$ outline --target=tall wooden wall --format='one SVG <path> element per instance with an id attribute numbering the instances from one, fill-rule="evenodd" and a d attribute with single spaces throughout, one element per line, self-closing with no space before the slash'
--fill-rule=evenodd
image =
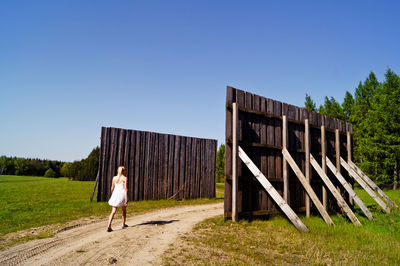
<path id="1" fill-rule="evenodd" d="M 182 199 L 205 197 L 215 197 L 216 156 L 217 144 L 216 140 L 180 136 L 133 130 L 106 127 L 102 127 L 99 170 L 98 201 L 107 201 L 111 195 L 110 191 L 112 179 L 117 173 L 118 166 L 124 166 L 127 171 L 129 200 L 155 200 L 171 198 Z"/>
<path id="2" fill-rule="evenodd" d="M 339 128 L 340 140 L 340 156 L 347 160 L 347 131 L 352 132 L 351 124 L 340 120 L 309 111 L 305 109 L 263 97 L 227 86 L 226 105 L 226 132 L 225 165 L 225 200 L 224 209 L 225 217 L 231 217 L 232 207 L 232 103 L 236 102 L 239 110 L 238 133 L 238 144 L 263 173 L 283 197 L 282 119 L 283 115 L 287 115 L 288 125 L 288 144 L 287 148 L 303 173 L 305 173 L 304 121 L 308 117 L 310 126 L 310 137 L 311 153 L 321 165 L 321 126 L 325 125 L 326 133 L 327 157 L 335 164 L 336 160 L 335 149 L 335 130 Z M 243 162 L 238 157 L 237 164 L 238 188 L 238 217 L 264 215 L 279 212 L 279 208 L 254 177 Z M 305 191 L 292 170 L 289 166 L 289 199 L 288 204 L 296 211 L 305 211 Z M 322 182 L 317 173 L 312 170 L 311 177 L 311 184 L 322 203 Z M 333 208 L 335 202 L 328 192 L 328 208 Z M 349 182 L 353 183 L 343 170 L 342 173 Z M 340 184 L 334 178 L 330 178 L 336 186 Z M 329 168 L 327 172 L 331 175 Z"/>

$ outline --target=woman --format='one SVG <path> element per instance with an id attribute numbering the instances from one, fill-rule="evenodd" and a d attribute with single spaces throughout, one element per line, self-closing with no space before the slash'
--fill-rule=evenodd
<path id="1" fill-rule="evenodd" d="M 122 229 L 129 226 L 125 224 L 126 218 L 126 209 L 128 200 L 127 179 L 125 175 L 126 172 L 123 166 L 118 167 L 118 175 L 113 177 L 111 191 L 112 195 L 108 202 L 112 209 L 111 213 L 109 217 L 109 221 L 107 229 L 108 232 L 111 232 L 112 230 L 111 226 L 112 220 L 117 210 L 117 208 L 121 206 L 123 215 L 122 224 Z"/>

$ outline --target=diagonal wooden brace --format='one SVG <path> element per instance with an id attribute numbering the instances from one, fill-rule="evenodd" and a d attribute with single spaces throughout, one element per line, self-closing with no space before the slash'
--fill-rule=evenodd
<path id="1" fill-rule="evenodd" d="M 332 225 L 334 224 L 332 220 L 327 212 L 319 200 L 317 196 L 301 171 L 286 148 L 283 148 L 282 153 L 284 157 L 287 161 L 295 173 L 297 177 L 303 186 L 306 192 L 313 202 L 317 208 L 323 218 L 328 225 Z"/>

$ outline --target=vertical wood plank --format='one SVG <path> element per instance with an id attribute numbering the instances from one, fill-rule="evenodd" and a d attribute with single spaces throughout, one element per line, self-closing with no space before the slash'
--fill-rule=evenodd
<path id="1" fill-rule="evenodd" d="M 347 154 L 347 158 L 348 162 L 352 162 L 352 158 L 351 141 L 351 135 L 349 131 L 346 131 L 347 143 L 346 141 Z M 353 204 L 353 198 L 349 193 L 349 202 L 352 206 Z"/>
<path id="2" fill-rule="evenodd" d="M 321 150 L 322 164 L 322 168 L 325 174 L 326 172 L 327 174 L 326 163 L 326 138 L 325 127 L 323 124 L 321 127 Z M 322 190 L 323 207 L 327 210 L 328 204 L 328 197 L 326 188 L 323 185 Z"/>
<path id="3" fill-rule="evenodd" d="M 287 165 L 287 161 L 284 156 L 283 159 L 283 179 L 284 193 L 283 191 L 284 198 L 283 196 L 284 200 L 289 204 L 290 207 L 289 190 L 288 170 Z M 288 144 L 288 129 L 287 116 L 285 115 L 283 115 L 282 130 L 282 144 L 283 148 L 287 148 Z"/>
<path id="4" fill-rule="evenodd" d="M 310 184 L 310 134 L 309 123 L 309 119 L 305 119 L 305 132 L 304 136 L 305 148 L 305 169 L 306 179 L 309 184 Z M 305 199 L 306 209 L 306 217 L 310 217 L 310 198 L 306 195 Z"/>
<path id="5" fill-rule="evenodd" d="M 238 107 L 236 103 L 233 103 L 232 106 L 233 106 L 232 127 L 232 160 L 232 219 L 234 222 L 238 222 L 237 198 L 238 192 L 238 187 L 237 166 L 238 144 L 237 140 L 238 126 Z"/>
<path id="6" fill-rule="evenodd" d="M 340 135 L 339 130 L 337 127 L 335 130 L 335 147 L 336 163 L 336 167 L 339 173 L 341 173 L 340 168 L 341 170 L 340 157 Z M 338 185 L 337 188 L 337 189 L 341 195 L 341 189 Z"/>
<path id="7" fill-rule="evenodd" d="M 181 137 L 176 135 L 175 140 L 174 161 L 174 166 L 173 185 L 173 194 L 176 199 L 177 197 L 178 192 L 179 194 L 179 186 L 180 186 L 179 182 L 179 178 L 180 160 L 180 147 Z"/>

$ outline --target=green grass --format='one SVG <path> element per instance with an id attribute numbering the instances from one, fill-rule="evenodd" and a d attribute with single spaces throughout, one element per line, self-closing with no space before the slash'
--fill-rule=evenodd
<path id="1" fill-rule="evenodd" d="M 300 217 L 310 230 L 310 233 L 301 233 L 285 218 L 279 215 L 272 217 L 268 220 L 256 220 L 250 221 L 242 220 L 238 223 L 234 223 L 229 220 L 225 222 L 223 217 L 212 218 L 198 224 L 191 233 L 182 238 L 180 242 L 169 249 L 164 256 L 163 264 L 241 264 L 245 265 L 292 264 L 378 265 L 386 264 L 393 265 L 400 265 L 400 210 L 392 210 L 391 214 L 384 213 L 380 208 L 363 190 L 356 190 L 376 218 L 373 222 L 362 216 L 357 207 L 355 209 L 358 217 L 363 225 L 362 227 L 356 227 L 347 219 L 337 215 L 332 215 L 335 226 L 327 226 L 320 216 L 315 215 L 310 218 Z M 400 201 L 400 191 L 384 191 L 387 195 L 399 205 Z"/>
<path id="2" fill-rule="evenodd" d="M 53 224 L 63 223 L 83 217 L 105 217 L 110 213 L 111 209 L 107 202 L 90 202 L 90 198 L 94 183 L 93 181 L 69 181 L 65 178 L 56 179 L 52 178 L 17 176 L 6 176 L 2 175 L 0 179 L 0 238 L 6 234 L 17 231 L 30 228 Z M 217 202 L 221 202 L 221 199 L 195 199 L 193 200 L 170 200 L 148 201 L 129 202 L 128 209 L 128 216 L 153 210 L 168 207 L 184 205 L 203 204 Z"/>
<path id="3" fill-rule="evenodd" d="M 216 183 L 216 198 L 219 199 L 223 199 L 224 197 L 224 183 Z"/>

